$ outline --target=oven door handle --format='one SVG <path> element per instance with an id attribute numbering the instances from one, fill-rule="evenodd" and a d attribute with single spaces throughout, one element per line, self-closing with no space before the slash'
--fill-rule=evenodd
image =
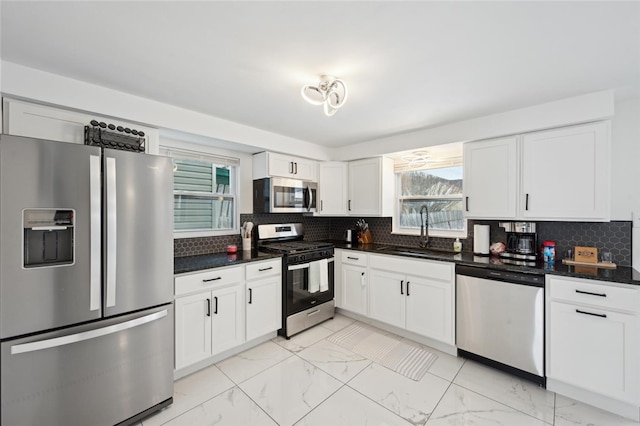
<path id="1" fill-rule="evenodd" d="M 287 270 L 291 271 L 295 270 L 308 268 L 310 267 L 310 263 L 304 263 L 302 264 L 289 265 Z M 327 259 L 327 262 L 334 262 L 336 258 L 332 257 Z"/>

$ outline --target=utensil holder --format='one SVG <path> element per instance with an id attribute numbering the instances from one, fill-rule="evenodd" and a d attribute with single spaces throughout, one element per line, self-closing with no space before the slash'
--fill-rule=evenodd
<path id="1" fill-rule="evenodd" d="M 242 238 L 242 250 L 245 251 L 251 251 L 252 247 L 251 243 L 253 239 L 249 238 Z"/>

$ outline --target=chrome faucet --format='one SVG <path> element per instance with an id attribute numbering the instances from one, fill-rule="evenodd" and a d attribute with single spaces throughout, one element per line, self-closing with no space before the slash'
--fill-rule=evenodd
<path id="1" fill-rule="evenodd" d="M 419 246 L 423 248 L 427 247 L 429 243 L 429 239 L 428 226 L 429 222 L 428 213 L 428 209 L 427 204 L 423 204 L 420 209 L 421 226 L 420 231 L 420 237 Z"/>

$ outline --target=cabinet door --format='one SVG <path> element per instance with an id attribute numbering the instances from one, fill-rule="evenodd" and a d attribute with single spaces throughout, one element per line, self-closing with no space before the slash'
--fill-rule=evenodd
<path id="1" fill-rule="evenodd" d="M 521 198 L 522 216 L 529 219 L 579 219 L 608 220 L 610 199 L 609 192 L 609 136 L 608 123 L 603 122 L 527 134 L 523 136 L 522 145 L 523 155 L 522 168 L 523 190 Z"/>
<path id="2" fill-rule="evenodd" d="M 291 158 L 294 164 L 294 178 L 314 182 L 318 181 L 317 172 L 317 163 L 311 160 L 299 158 Z"/>
<path id="3" fill-rule="evenodd" d="M 406 328 L 415 333 L 453 345 L 454 341 L 453 324 L 454 320 L 453 295 L 453 283 L 426 279 L 414 276 L 407 276 L 406 293 Z"/>
<path id="4" fill-rule="evenodd" d="M 364 315 L 368 315 L 368 299 L 368 288 L 366 268 L 345 264 L 341 264 L 341 308 L 356 313 Z"/>
<path id="5" fill-rule="evenodd" d="M 470 218 L 516 218 L 518 178 L 518 158 L 516 138 L 512 137 L 475 142 L 464 143 L 464 188 L 466 216 Z"/>
<path id="6" fill-rule="evenodd" d="M 212 342 L 212 354 L 216 354 L 241 344 L 244 340 L 244 328 L 243 291 L 244 287 L 241 283 L 234 286 L 217 290 L 211 293 Z"/>
<path id="7" fill-rule="evenodd" d="M 179 298 L 175 299 L 175 335 L 176 341 L 175 356 L 176 369 L 182 368 L 207 358 L 212 355 L 211 293 L 207 292 Z"/>
<path id="8" fill-rule="evenodd" d="M 259 337 L 282 328 L 282 310 L 281 275 L 277 275 L 269 278 L 247 282 L 246 303 L 246 339 L 249 340 Z"/>
<path id="9" fill-rule="evenodd" d="M 353 161 L 349 163 L 348 208 L 348 213 L 352 215 L 380 215 L 381 207 L 381 194 L 382 190 L 381 183 L 381 172 L 380 159 L 374 158 L 363 160 Z"/>
<path id="10" fill-rule="evenodd" d="M 294 176 L 294 169 L 293 160 L 291 157 L 273 153 L 268 153 L 268 171 L 269 175 L 274 176 L 287 177 L 289 178 Z"/>
<path id="11" fill-rule="evenodd" d="M 3 133 L 36 138 L 80 144 L 84 144 L 84 126 L 89 124 L 92 119 L 126 127 L 131 127 L 145 132 L 147 139 L 146 153 L 157 154 L 159 147 L 159 135 L 158 130 L 109 118 L 68 110 L 9 99 L 5 99 L 4 107 L 8 111 L 7 118 L 3 123 Z"/>
<path id="12" fill-rule="evenodd" d="M 549 358 L 547 376 L 609 397 L 637 404 L 639 394 L 638 389 L 638 320 L 636 316 L 557 302 L 550 302 L 550 315 Z"/>
<path id="13" fill-rule="evenodd" d="M 405 327 L 406 295 L 405 291 L 406 283 L 406 278 L 404 275 L 382 271 L 372 270 L 370 274 L 370 297 L 369 316 L 380 321 L 403 328 Z"/>
<path id="14" fill-rule="evenodd" d="M 319 215 L 329 215 L 333 216 L 340 215 L 346 215 L 347 211 L 347 164 L 342 162 L 325 162 L 319 164 L 319 178 L 318 189 L 319 193 L 318 212 Z"/>

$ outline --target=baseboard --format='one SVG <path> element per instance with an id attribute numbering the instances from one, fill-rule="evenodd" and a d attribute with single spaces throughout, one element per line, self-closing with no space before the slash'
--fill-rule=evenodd
<path id="1" fill-rule="evenodd" d="M 640 421 L 640 406 L 617 400 L 582 389 L 551 378 L 547 378 L 547 389 L 562 395 L 593 406 L 619 415 L 628 418 L 637 422 Z"/>
<path id="2" fill-rule="evenodd" d="M 337 313 L 362 322 L 393 333 L 411 340 L 438 350 L 449 355 L 457 356 L 457 349 L 456 347 L 443 342 L 428 338 L 401 328 L 400 328 L 383 323 L 360 314 L 345 310 L 341 308 L 336 308 L 336 313 Z"/>
<path id="3" fill-rule="evenodd" d="M 277 331 L 265 335 L 244 343 L 238 346 L 218 354 L 210 358 L 198 362 L 187 367 L 182 368 L 178 370 L 174 370 L 174 381 L 194 373 L 232 356 L 242 352 L 277 337 Z"/>

